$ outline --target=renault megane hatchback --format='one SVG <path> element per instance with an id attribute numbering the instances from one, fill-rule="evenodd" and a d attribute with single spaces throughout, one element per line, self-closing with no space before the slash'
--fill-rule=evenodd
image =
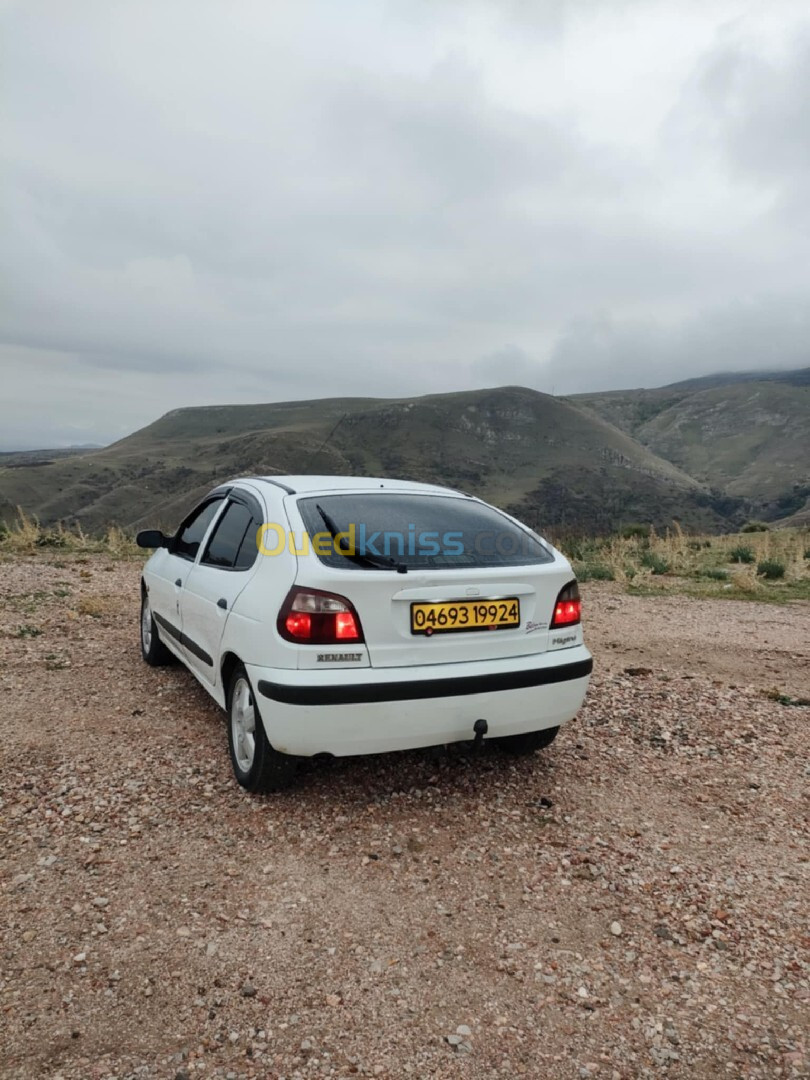
<path id="1" fill-rule="evenodd" d="M 144 566 L 141 595 L 141 646 L 145 661 L 156 666 L 177 656 L 227 712 L 231 760 L 237 781 L 251 791 L 279 789 L 292 778 L 296 756 L 368 754 L 491 737 L 512 753 L 527 753 L 546 746 L 582 706 L 593 662 L 582 640 L 580 595 L 569 561 L 531 529 L 481 500 L 450 489 L 407 481 L 346 477 L 284 476 L 240 478 L 216 488 L 189 514 L 172 537 L 153 530 L 138 533 L 139 546 L 156 549 Z"/>

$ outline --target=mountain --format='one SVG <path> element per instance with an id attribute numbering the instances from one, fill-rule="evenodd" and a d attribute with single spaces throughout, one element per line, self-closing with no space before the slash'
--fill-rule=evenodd
<path id="1" fill-rule="evenodd" d="M 707 487 L 748 500 L 754 513 L 767 519 L 785 518 L 802 510 L 810 494 L 810 368 L 790 372 L 730 374 L 690 380 L 659 388 L 576 395 L 570 400 L 615 425 L 657 455 L 668 460 Z"/>
<path id="2" fill-rule="evenodd" d="M 200 407 L 176 410 L 107 448 L 23 468 L 0 468 L 0 516 L 9 520 L 18 504 L 45 523 L 64 521 L 95 531 L 113 522 L 126 527 L 176 524 L 183 512 L 212 485 L 235 475 L 310 472 L 399 476 L 451 485 L 479 495 L 556 534 L 566 531 L 606 532 L 629 522 L 645 521 L 664 528 L 677 518 L 689 529 L 729 529 L 743 503 L 712 495 L 703 485 L 597 414 L 591 407 L 517 386 L 404 399 L 345 398 L 260 405 Z"/>

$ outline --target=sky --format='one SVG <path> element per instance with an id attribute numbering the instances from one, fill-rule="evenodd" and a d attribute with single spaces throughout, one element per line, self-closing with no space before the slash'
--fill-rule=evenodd
<path id="1" fill-rule="evenodd" d="M 180 406 L 351 396 L 407 396 L 515 383 L 556 394 L 657 385 L 711 372 L 806 367 L 810 353 L 810 9 L 806 2 L 726 0 L 359 0 L 0 0 L 3 213 L 0 240 L 0 449 L 108 443 Z"/>

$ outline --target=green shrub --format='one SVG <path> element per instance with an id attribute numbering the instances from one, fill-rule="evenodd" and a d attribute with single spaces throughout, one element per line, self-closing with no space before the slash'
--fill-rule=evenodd
<path id="1" fill-rule="evenodd" d="M 804 550 L 804 559 L 806 560 L 810 560 L 810 548 L 808 548 Z"/>
<path id="2" fill-rule="evenodd" d="M 608 567 L 601 564 L 593 563 L 585 563 L 577 567 L 577 577 L 580 582 L 595 581 L 611 581 L 615 580 L 615 576 L 612 570 Z"/>
<path id="3" fill-rule="evenodd" d="M 642 556 L 641 561 L 642 565 L 651 570 L 653 575 L 664 575 L 670 573 L 670 564 L 665 558 L 653 552 L 647 552 Z"/>
<path id="4" fill-rule="evenodd" d="M 769 580 L 777 580 L 784 577 L 786 569 L 785 565 L 781 562 L 774 559 L 760 561 L 757 566 L 757 574 Z"/>
<path id="5" fill-rule="evenodd" d="M 752 521 L 745 524 L 741 529 L 741 533 L 749 533 L 769 531 L 769 527 L 766 523 L 759 521 Z"/>
<path id="6" fill-rule="evenodd" d="M 723 569 L 715 568 L 707 568 L 698 572 L 698 576 L 704 578 L 717 581 L 728 581 L 729 577 L 729 572 Z"/>
<path id="7" fill-rule="evenodd" d="M 729 553 L 729 557 L 731 562 L 750 564 L 755 561 L 755 556 L 753 551 L 749 546 L 739 545 L 731 549 Z"/>
<path id="8" fill-rule="evenodd" d="M 621 531 L 621 536 L 625 539 L 634 539 L 632 538 L 648 539 L 651 531 L 650 526 L 638 523 L 626 525 Z"/>

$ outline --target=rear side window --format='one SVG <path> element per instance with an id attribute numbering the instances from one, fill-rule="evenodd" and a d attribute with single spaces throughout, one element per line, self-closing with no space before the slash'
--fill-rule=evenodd
<path id="1" fill-rule="evenodd" d="M 222 506 L 224 496 L 210 500 L 192 512 L 180 528 L 172 548 L 173 553 L 185 558 L 192 560 L 196 559 L 199 548 L 211 522 Z"/>
<path id="2" fill-rule="evenodd" d="M 246 532 L 241 544 L 234 564 L 236 569 L 246 569 L 252 566 L 256 559 L 258 554 L 257 534 L 261 523 L 257 518 L 252 516 Z"/>
<path id="3" fill-rule="evenodd" d="M 237 566 L 244 542 L 248 533 L 255 534 L 257 526 L 251 530 L 253 519 L 250 509 L 238 502 L 230 502 L 224 513 L 217 524 L 201 561 L 205 564 L 229 569 L 236 568 L 247 568 L 255 560 L 256 550 L 255 539 L 253 545 L 253 556 L 249 561 Z"/>
<path id="4" fill-rule="evenodd" d="M 373 560 L 393 559 L 396 564 L 419 570 L 529 565 L 552 562 L 554 557 L 535 536 L 515 524 L 495 509 L 466 498 L 385 492 L 373 493 L 330 495 L 300 499 L 298 505 L 310 540 L 320 533 L 322 539 L 312 546 L 323 563 L 340 568 L 374 570 Z M 330 531 L 320 511 L 321 509 L 340 532 L 348 533 L 356 558 L 339 553 L 324 537 Z"/>

